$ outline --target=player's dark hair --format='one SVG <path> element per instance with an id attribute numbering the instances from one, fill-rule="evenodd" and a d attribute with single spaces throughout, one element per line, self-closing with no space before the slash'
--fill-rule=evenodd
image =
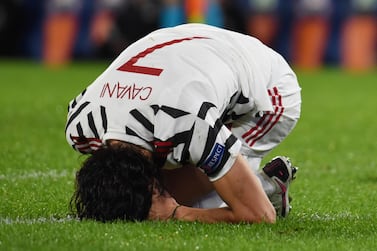
<path id="1" fill-rule="evenodd" d="M 107 148 L 99 149 L 86 159 L 81 168 L 76 175 L 75 191 L 71 199 L 70 204 L 71 211 L 80 219 L 92 219 L 104 222 L 117 220 L 136 221 L 141 221 L 147 219 L 152 200 L 153 186 L 162 192 L 159 170 L 152 162 L 138 151 L 131 147 L 124 148 L 116 147 L 109 147 Z"/>

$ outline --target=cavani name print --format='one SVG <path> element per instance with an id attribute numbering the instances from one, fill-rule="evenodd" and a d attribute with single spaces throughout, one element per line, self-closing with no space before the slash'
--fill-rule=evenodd
<path id="1" fill-rule="evenodd" d="M 114 84 L 108 83 L 103 84 L 103 86 L 100 93 L 100 98 L 104 98 L 105 97 L 110 98 L 121 99 L 136 100 L 134 99 L 141 100 L 147 100 L 150 96 L 152 92 L 152 87 L 148 86 L 133 84 L 122 84 L 118 82 L 118 83 Z"/>

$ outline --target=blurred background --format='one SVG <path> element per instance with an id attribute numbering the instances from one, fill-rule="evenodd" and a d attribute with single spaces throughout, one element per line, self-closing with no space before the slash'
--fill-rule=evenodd
<path id="1" fill-rule="evenodd" d="M 377 24 L 377 0 L 10 0 L 0 0 L 0 58 L 6 59 L 13 58 L 30 59 L 44 64 L 48 67 L 61 67 L 75 60 L 112 60 L 129 44 L 156 29 L 191 22 L 205 23 L 255 36 L 280 53 L 296 68 L 311 71 L 327 66 L 340 67 L 348 71 L 363 72 L 376 70 Z"/>

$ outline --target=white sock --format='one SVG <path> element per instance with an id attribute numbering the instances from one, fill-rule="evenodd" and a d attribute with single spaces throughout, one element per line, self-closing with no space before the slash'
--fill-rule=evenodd
<path id="1" fill-rule="evenodd" d="M 276 189 L 274 184 L 269 177 L 267 177 L 263 174 L 261 172 L 259 169 L 260 169 L 260 164 L 262 160 L 262 158 L 260 157 L 256 157 L 244 156 L 248 162 L 251 168 L 259 179 L 263 188 L 265 192 L 268 196 L 274 193 Z"/>
<path id="2" fill-rule="evenodd" d="M 270 178 L 260 172 L 256 172 L 255 174 L 259 179 L 265 192 L 268 196 L 273 194 L 275 191 L 276 190 L 275 186 L 272 182 Z"/>

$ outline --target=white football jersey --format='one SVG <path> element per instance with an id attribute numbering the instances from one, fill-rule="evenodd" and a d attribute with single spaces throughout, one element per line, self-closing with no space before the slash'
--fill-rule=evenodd
<path id="1" fill-rule="evenodd" d="M 189 164 L 199 166 L 213 181 L 225 174 L 233 164 L 242 144 L 240 140 L 232 134 L 227 125 L 243 115 L 252 112 L 256 115 L 267 112 L 274 113 L 273 105 L 267 90 L 286 74 L 295 75 L 280 55 L 264 45 L 258 40 L 249 36 L 202 24 L 187 24 L 171 28 L 161 29 L 153 32 L 126 48 L 102 74 L 78 96 L 70 102 L 66 128 L 66 139 L 73 148 L 83 153 L 90 153 L 103 145 L 109 139 L 117 139 L 138 145 L 152 151 L 157 163 L 166 168 Z M 290 85 L 278 86 L 280 92 L 287 94 L 299 91 L 298 84 L 294 82 Z"/>

